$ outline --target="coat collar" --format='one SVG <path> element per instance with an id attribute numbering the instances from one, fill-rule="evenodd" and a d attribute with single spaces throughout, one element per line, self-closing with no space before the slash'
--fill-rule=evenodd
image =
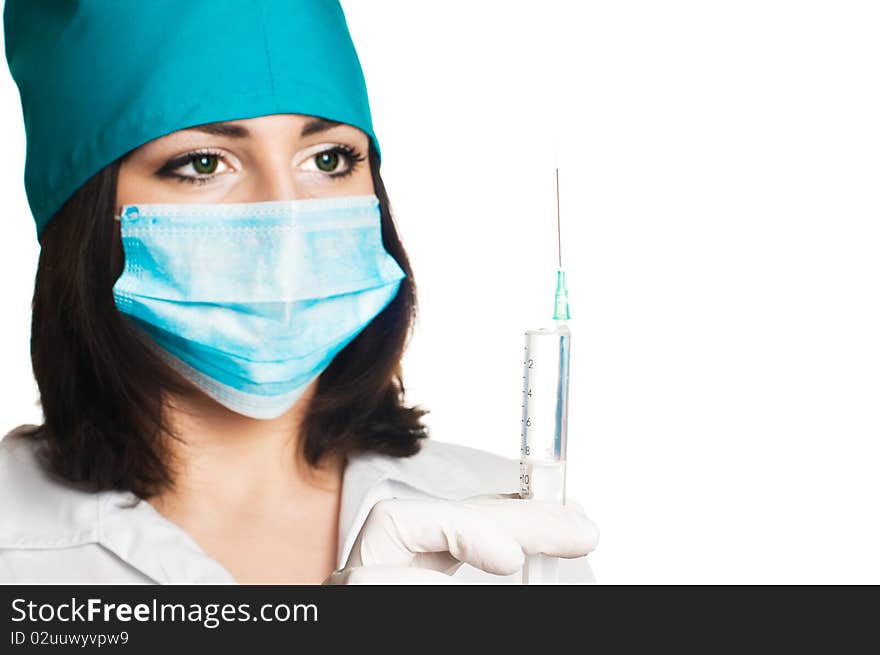
<path id="1" fill-rule="evenodd" d="M 39 442 L 16 435 L 19 427 L 0 441 L 0 548 L 62 548 L 97 543 L 160 583 L 235 583 L 231 574 L 214 559 L 209 557 L 187 533 L 133 493 L 119 491 L 85 492 L 53 479 L 39 464 L 36 457 Z M 418 453 L 408 458 L 398 458 L 372 453 L 357 453 L 349 456 L 343 480 L 338 539 L 338 568 L 344 566 L 353 543 L 373 504 L 382 498 L 390 496 L 388 482 L 397 483 L 395 496 L 432 497 L 455 500 L 486 494 L 517 492 L 519 485 L 519 462 L 484 451 L 425 438 Z"/>

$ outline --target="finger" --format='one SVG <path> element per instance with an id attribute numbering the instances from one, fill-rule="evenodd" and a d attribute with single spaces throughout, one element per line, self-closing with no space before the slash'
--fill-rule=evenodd
<path id="1" fill-rule="evenodd" d="M 464 503 L 430 499 L 386 499 L 376 504 L 371 511 L 352 549 L 349 565 L 388 564 L 403 566 L 413 563 L 417 553 L 449 553 L 455 560 L 498 575 L 508 575 L 520 570 L 524 560 L 523 550 L 511 533 L 485 515 L 483 510 Z M 449 566 L 449 558 L 439 558 L 439 564 L 444 567 Z M 426 562 L 428 558 L 421 557 L 419 564 Z"/>
<path id="2" fill-rule="evenodd" d="M 323 585 L 378 585 L 397 584 L 404 585 L 417 584 L 421 585 L 460 584 L 457 580 L 448 575 L 429 569 L 383 565 L 372 565 L 347 568 L 335 571 L 324 581 Z"/>
<path id="3" fill-rule="evenodd" d="M 469 498 L 466 503 L 485 512 L 516 540 L 527 555 L 543 554 L 563 558 L 574 558 L 584 556 L 596 548 L 599 535 L 597 526 L 587 516 L 582 506 L 576 500 L 568 500 L 566 506 L 550 501 L 488 497 Z"/>

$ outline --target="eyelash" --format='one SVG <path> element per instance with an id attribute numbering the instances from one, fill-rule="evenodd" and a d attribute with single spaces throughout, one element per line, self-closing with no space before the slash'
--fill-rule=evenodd
<path id="1" fill-rule="evenodd" d="M 217 175 L 210 175 L 199 177 L 178 174 L 174 172 L 177 168 L 193 163 L 197 158 L 208 156 L 222 158 L 223 153 L 215 150 L 203 149 L 189 152 L 182 156 L 166 162 L 156 174 L 162 177 L 172 177 L 181 182 L 200 185 L 205 184 Z M 367 159 L 358 150 L 347 145 L 339 144 L 316 153 L 310 159 L 329 153 L 340 153 L 348 160 L 348 167 L 343 173 L 326 173 L 330 178 L 343 178 L 352 174 L 358 167 L 359 163 Z"/>

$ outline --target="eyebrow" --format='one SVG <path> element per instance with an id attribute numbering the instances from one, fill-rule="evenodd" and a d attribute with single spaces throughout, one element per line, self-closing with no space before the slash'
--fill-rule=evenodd
<path id="1" fill-rule="evenodd" d="M 241 125 L 229 122 L 216 122 L 195 126 L 188 129 L 214 135 L 235 138 L 242 138 L 250 136 L 249 130 L 245 127 Z M 331 129 L 342 124 L 341 122 L 333 121 L 321 118 L 315 118 L 304 125 L 300 136 L 304 137 L 308 136 Z"/>

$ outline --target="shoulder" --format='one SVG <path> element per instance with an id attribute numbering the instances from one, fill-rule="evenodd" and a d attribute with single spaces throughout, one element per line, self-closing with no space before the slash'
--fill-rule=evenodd
<path id="1" fill-rule="evenodd" d="M 460 473 L 467 474 L 505 486 L 510 483 L 511 473 L 514 473 L 515 482 L 518 484 L 519 461 L 493 452 L 459 444 L 431 439 L 425 439 L 423 443 L 421 456 L 435 465 L 443 464 Z"/>
<path id="2" fill-rule="evenodd" d="M 109 490 L 93 492 L 81 490 L 55 478 L 43 467 L 39 454 L 41 443 L 28 436 L 19 427 L 0 441 L 0 582 L 35 583 L 84 583 L 217 582 L 228 583 L 233 580 L 225 569 L 205 554 L 187 533 L 130 492 Z"/>
<path id="3" fill-rule="evenodd" d="M 409 457 L 399 458 L 380 456 L 375 458 L 374 465 L 381 467 L 387 479 L 402 483 L 433 495 L 452 499 L 487 494 L 514 493 L 519 491 L 519 461 L 484 450 L 458 444 L 427 438 L 420 442 L 420 451 Z"/>
<path id="4" fill-rule="evenodd" d="M 94 532 L 97 528 L 97 495 L 74 488 L 54 479 L 38 459 L 42 441 L 24 433 L 34 426 L 22 425 L 12 430 L 0 440 L 0 548 L 33 547 L 53 548 L 80 544 L 94 540 Z"/>

